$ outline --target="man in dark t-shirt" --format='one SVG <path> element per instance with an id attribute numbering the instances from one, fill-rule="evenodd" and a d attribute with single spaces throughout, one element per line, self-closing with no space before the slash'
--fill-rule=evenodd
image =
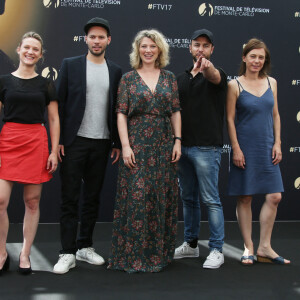
<path id="1" fill-rule="evenodd" d="M 224 257 L 222 251 L 224 240 L 224 219 L 222 205 L 220 201 L 218 189 L 218 179 L 221 156 L 221 148 L 223 144 L 223 122 L 227 85 L 226 75 L 222 69 L 214 67 L 210 59 L 214 49 L 212 33 L 204 28 L 194 32 L 191 39 L 190 50 L 195 65 L 177 77 L 180 102 L 182 109 L 182 156 L 179 162 L 178 174 L 180 182 L 181 197 L 183 202 L 184 222 L 184 243 L 175 250 L 174 259 L 199 256 L 198 239 L 200 227 L 200 199 L 207 209 L 210 232 L 210 238 L 209 243 L 210 253 L 203 265 L 204 268 L 217 269 L 224 263 Z"/>

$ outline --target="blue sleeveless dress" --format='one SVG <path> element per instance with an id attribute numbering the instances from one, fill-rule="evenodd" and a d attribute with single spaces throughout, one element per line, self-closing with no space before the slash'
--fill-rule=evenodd
<path id="1" fill-rule="evenodd" d="M 242 85 L 238 82 L 240 93 L 236 103 L 236 126 L 237 138 L 241 149 L 245 157 L 246 164 L 244 169 L 239 168 L 234 165 L 232 159 L 232 151 L 230 155 L 230 162 L 228 192 L 229 195 L 246 195 L 276 193 L 284 191 L 279 165 L 273 165 L 272 160 L 272 149 L 274 144 L 273 123 L 273 112 L 274 100 L 273 93 L 271 89 L 269 79 L 268 80 L 269 86 L 265 93 L 260 97 L 255 96 L 243 89 Z"/>

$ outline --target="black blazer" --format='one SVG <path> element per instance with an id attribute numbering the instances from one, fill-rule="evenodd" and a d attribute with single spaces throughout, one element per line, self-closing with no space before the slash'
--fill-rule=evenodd
<path id="1" fill-rule="evenodd" d="M 59 111 L 61 132 L 60 137 L 60 145 L 69 146 L 74 140 L 81 125 L 84 114 L 86 103 L 86 55 L 68 58 L 63 60 L 56 85 L 59 104 Z M 118 133 L 116 120 L 117 116 L 115 110 L 117 95 L 118 85 L 122 75 L 122 71 L 120 67 L 111 61 L 106 59 L 109 73 L 109 96 L 108 127 L 110 131 L 110 135 L 113 148 L 121 148 L 121 145 Z"/>

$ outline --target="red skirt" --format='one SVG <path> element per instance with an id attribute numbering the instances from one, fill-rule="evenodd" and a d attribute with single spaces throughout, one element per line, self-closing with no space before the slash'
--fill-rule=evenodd
<path id="1" fill-rule="evenodd" d="M 0 154 L 1 160 L 0 175 L 0 179 L 17 182 L 25 184 L 38 184 L 49 181 L 52 177 L 46 168 L 49 155 L 47 132 L 43 124 L 24 124 L 8 122 L 3 125 L 0 135 Z"/>

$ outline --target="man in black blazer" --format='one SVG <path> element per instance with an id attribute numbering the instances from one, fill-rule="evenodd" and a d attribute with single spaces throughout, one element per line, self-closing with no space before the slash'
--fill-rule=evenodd
<path id="1" fill-rule="evenodd" d="M 99 197 L 103 183 L 107 161 L 110 149 L 112 149 L 111 156 L 114 165 L 118 160 L 120 155 L 120 142 L 117 130 L 115 108 L 118 85 L 123 72 L 119 66 L 105 58 L 106 47 L 111 43 L 110 27 L 107 20 L 97 17 L 88 21 L 84 27 L 86 43 L 88 47 L 88 54 L 63 60 L 57 83 L 57 90 L 60 108 L 61 135 L 59 157 L 61 164 L 61 195 L 62 199 L 60 224 L 62 249 L 57 263 L 54 267 L 53 273 L 62 274 L 67 272 L 76 265 L 76 259 L 93 264 L 100 265 L 104 263 L 104 259 L 92 248 L 92 236 L 98 213 L 99 203 Z M 80 216 L 80 230 L 77 238 L 77 230 L 79 218 L 78 205 L 82 185 L 83 185 L 84 199 Z"/>

